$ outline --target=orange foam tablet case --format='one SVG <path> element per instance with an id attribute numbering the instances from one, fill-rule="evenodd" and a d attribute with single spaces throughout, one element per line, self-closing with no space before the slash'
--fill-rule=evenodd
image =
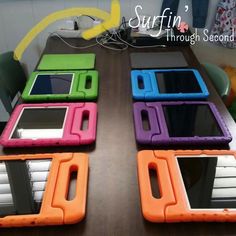
<path id="1" fill-rule="evenodd" d="M 0 156 L 0 227 L 42 226 L 51 225 L 73 224 L 79 222 L 84 218 L 86 209 L 87 182 L 88 176 L 88 155 L 80 153 L 55 153 L 53 154 L 14 155 L 12 156 Z M 71 185 L 72 174 L 74 174 L 74 190 L 73 197 L 68 197 Z"/>
<path id="2" fill-rule="evenodd" d="M 158 223 L 165 222 L 179 222 L 202 221 L 210 222 L 214 221 L 221 222 L 236 222 L 236 151 L 218 150 L 172 151 L 149 151 L 143 151 L 139 152 L 137 157 L 138 167 L 138 173 L 141 201 L 142 212 L 145 219 L 149 221 Z M 155 172 L 156 178 L 151 175 L 151 170 Z M 159 191 L 159 197 L 155 194 Z M 154 189 L 155 186 L 158 190 Z"/>

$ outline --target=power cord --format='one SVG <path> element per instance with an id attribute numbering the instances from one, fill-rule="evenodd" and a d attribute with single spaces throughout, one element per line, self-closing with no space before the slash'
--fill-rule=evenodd
<path id="1" fill-rule="evenodd" d="M 121 34 L 122 30 L 124 32 L 128 29 L 127 24 L 130 21 L 126 21 L 125 17 L 122 17 L 122 21 L 120 25 L 117 30 L 112 32 L 111 34 L 107 29 L 105 33 L 100 36 L 96 36 L 96 43 L 90 45 L 84 46 L 75 46 L 69 43 L 58 34 L 59 33 L 53 32 L 49 34 L 52 35 L 56 36 L 64 43 L 68 46 L 74 49 L 85 49 L 93 47 L 97 45 L 99 45 L 104 48 L 115 51 L 124 51 L 128 49 L 130 47 L 140 49 L 150 48 L 161 47 L 163 48 L 167 46 L 165 45 L 160 45 L 140 46 L 134 45 L 128 42 L 122 38 Z M 94 18 L 89 16 L 90 15 L 84 15 L 94 20 L 96 20 Z M 132 21 L 137 19 L 138 18 L 133 18 Z"/>
<path id="2" fill-rule="evenodd" d="M 105 34 L 100 37 L 96 37 L 96 42 L 101 46 L 107 49 L 109 49 L 115 51 L 123 51 L 127 49 L 128 47 L 129 46 L 122 44 L 124 43 L 117 41 L 114 37 L 113 39 L 114 35 L 115 34 L 113 34 L 109 33 Z"/>
<path id="3" fill-rule="evenodd" d="M 57 37 L 65 44 L 71 48 L 76 49 L 85 49 L 93 47 L 97 45 L 98 43 L 93 44 L 85 46 L 75 46 L 69 43 L 64 39 L 57 33 L 55 32 L 53 32 L 49 34 L 51 35 L 49 36 L 53 35 Z"/>

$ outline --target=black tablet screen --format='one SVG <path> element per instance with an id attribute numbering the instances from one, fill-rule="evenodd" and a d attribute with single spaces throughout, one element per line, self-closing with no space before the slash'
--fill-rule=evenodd
<path id="1" fill-rule="evenodd" d="M 57 74 L 55 75 L 51 74 L 40 74 L 36 78 L 30 93 L 30 95 L 34 95 L 53 94 L 69 94 L 70 92 L 73 76 L 73 74 Z"/>
<path id="2" fill-rule="evenodd" d="M 11 215 L 39 214 L 41 205 L 42 202 L 51 165 L 51 159 L 41 159 L 35 160 L 20 160 L 0 161 L 0 217 Z"/>
<path id="3" fill-rule="evenodd" d="M 155 73 L 159 91 L 161 93 L 177 93 L 175 94 L 182 93 L 201 93 L 202 91 L 194 73 L 191 71 L 168 71 L 164 72 L 157 72 Z"/>
<path id="4" fill-rule="evenodd" d="M 61 138 L 63 134 L 63 126 L 67 108 L 25 108 L 22 113 L 18 121 L 11 137 L 13 139 L 32 139 L 43 138 L 41 139 L 48 138 Z"/>
<path id="5" fill-rule="evenodd" d="M 236 208 L 236 165 L 234 157 L 220 157 L 184 157 L 178 157 L 178 162 L 182 176 L 183 181 L 186 191 L 189 202 L 191 208 L 195 209 L 222 208 Z"/>
<path id="6" fill-rule="evenodd" d="M 222 130 L 219 126 L 217 121 L 212 111 L 208 105 L 186 104 L 182 105 L 164 105 L 163 108 L 165 118 L 168 130 L 169 136 L 172 137 L 206 137 L 223 136 Z"/>

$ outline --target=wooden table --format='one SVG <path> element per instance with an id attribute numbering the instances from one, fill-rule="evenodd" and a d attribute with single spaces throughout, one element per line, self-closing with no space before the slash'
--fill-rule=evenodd
<path id="1" fill-rule="evenodd" d="M 133 235 L 135 236 L 142 235 L 217 235 L 236 234 L 236 224 L 216 223 L 189 223 L 167 224 L 155 224 L 145 221 L 141 213 L 139 189 L 138 184 L 136 159 L 137 151 L 146 148 L 136 145 L 134 133 L 132 111 L 132 101 L 130 77 L 130 68 L 129 53 L 135 51 L 168 51 L 181 50 L 186 58 L 190 66 L 199 69 L 206 83 L 211 94 L 209 100 L 215 103 L 224 119 L 234 139 L 227 148 L 236 149 L 236 126 L 234 122 L 192 51 L 189 47 L 146 49 L 139 50 L 129 49 L 128 51 L 118 52 L 111 51 L 97 46 L 84 50 L 78 50 L 70 48 L 56 38 L 50 38 L 47 43 L 44 53 L 67 53 L 90 52 L 96 53 L 96 68 L 99 72 L 100 76 L 100 84 L 98 104 L 99 115 L 98 119 L 97 138 L 96 145 L 81 147 L 22 149 L 6 150 L 0 149 L 0 154 L 47 152 L 61 152 L 68 151 L 85 152 L 89 154 L 89 158 L 90 165 L 88 191 L 86 218 L 78 224 L 66 226 L 44 227 L 9 229 L 0 229 L 0 234 L 5 236 L 12 235 L 42 235 L 46 236 L 53 235 L 64 235 L 68 236 L 73 235 Z M 79 46 L 92 43 L 76 39 L 69 39 L 70 44 Z"/>

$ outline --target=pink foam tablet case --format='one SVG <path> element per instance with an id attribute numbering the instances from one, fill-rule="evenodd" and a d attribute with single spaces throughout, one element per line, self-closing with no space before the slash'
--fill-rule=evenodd
<path id="1" fill-rule="evenodd" d="M 93 143 L 96 138 L 97 110 L 97 105 L 94 103 L 46 103 L 44 104 L 22 104 L 16 107 L 10 118 L 8 123 L 1 136 L 0 143 L 5 147 L 18 147 L 41 146 L 69 146 L 89 144 Z"/>

